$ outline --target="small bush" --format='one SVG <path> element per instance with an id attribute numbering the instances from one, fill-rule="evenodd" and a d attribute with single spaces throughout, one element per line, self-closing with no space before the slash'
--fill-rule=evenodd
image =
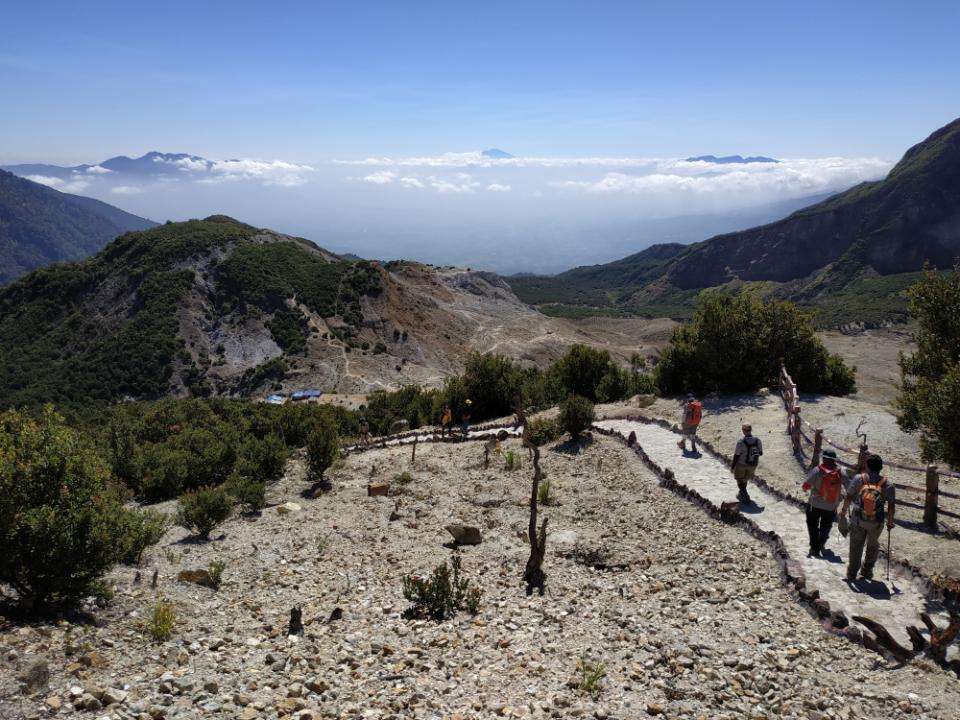
<path id="1" fill-rule="evenodd" d="M 406 471 L 394 475 L 394 483 L 401 485 L 405 485 L 409 484 L 413 481 L 413 477 L 410 472 Z"/>
<path id="2" fill-rule="evenodd" d="M 560 405 L 560 426 L 574 438 L 576 438 L 590 427 L 594 419 L 594 404 L 586 398 L 572 394 Z"/>
<path id="3" fill-rule="evenodd" d="M 160 600 L 154 607 L 151 617 L 147 621 L 146 628 L 148 635 L 156 642 L 163 642 L 170 639 L 176 620 L 176 614 L 173 604 L 165 600 Z"/>
<path id="4" fill-rule="evenodd" d="M 580 678 L 578 689 L 581 693 L 593 696 L 599 693 L 599 683 L 606 675 L 605 665 L 601 662 L 594 662 L 584 655 L 580 660 L 579 664 Z"/>
<path id="5" fill-rule="evenodd" d="M 323 417 L 308 437 L 307 446 L 308 471 L 311 479 L 315 481 L 322 480 L 325 472 L 335 461 L 339 452 L 339 439 L 335 425 L 328 418 Z"/>
<path id="6" fill-rule="evenodd" d="M 170 519 L 167 514 L 148 509 L 143 511 L 129 510 L 124 511 L 124 521 L 125 529 L 120 559 L 124 564 L 139 565 L 143 553 L 146 548 L 158 543 L 170 525 Z"/>
<path id="7" fill-rule="evenodd" d="M 551 494 L 551 483 L 549 479 L 543 478 L 538 486 L 538 490 L 537 494 L 538 498 L 538 503 L 544 505 L 551 505 L 553 502 L 553 497 Z"/>
<path id="8" fill-rule="evenodd" d="M 559 439 L 563 432 L 562 428 L 556 419 L 541 418 L 539 419 L 528 420 L 525 426 L 525 434 L 530 443 L 538 447 L 542 446 Z"/>
<path id="9" fill-rule="evenodd" d="M 217 560 L 210 563 L 208 567 L 208 572 L 210 579 L 211 588 L 218 591 L 222 583 L 223 573 L 227 565 L 222 561 Z"/>
<path id="10" fill-rule="evenodd" d="M 442 621 L 454 616 L 458 610 L 465 610 L 475 615 L 479 609 L 481 591 L 468 580 L 460 577 L 461 567 L 461 557 L 455 554 L 452 559 L 452 571 L 445 562 L 436 567 L 428 579 L 412 575 L 404 576 L 402 581 L 404 598 L 413 603 L 406 613 L 409 617 L 419 617 Z"/>
<path id="11" fill-rule="evenodd" d="M 505 471 L 512 471 L 520 467 L 520 459 L 516 452 L 512 450 L 508 450 L 505 454 Z"/>
<path id="12" fill-rule="evenodd" d="M 179 507 L 176 523 L 202 538 L 208 538 L 210 532 L 228 518 L 232 509 L 231 498 L 223 487 L 206 486 L 186 493 L 179 499 Z"/>
<path id="13" fill-rule="evenodd" d="M 265 497 L 266 491 L 265 483 L 244 475 L 234 474 L 228 481 L 225 487 L 226 491 L 245 512 L 255 513 L 263 508 L 266 503 Z"/>

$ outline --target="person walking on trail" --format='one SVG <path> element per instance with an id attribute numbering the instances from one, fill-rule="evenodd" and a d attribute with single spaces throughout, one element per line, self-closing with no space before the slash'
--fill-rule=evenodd
<path id="1" fill-rule="evenodd" d="M 368 446 L 371 441 L 370 427 L 368 422 L 365 417 L 360 417 L 360 434 L 361 442 L 364 446 Z"/>
<path id="2" fill-rule="evenodd" d="M 821 463 L 810 470 L 802 487 L 804 491 L 809 491 L 809 496 L 805 509 L 809 541 L 809 556 L 821 558 L 836 517 L 836 513 L 843 495 L 843 488 L 846 483 L 845 471 L 838 465 L 835 451 L 828 449 L 823 451 Z"/>
<path id="3" fill-rule="evenodd" d="M 894 527 L 895 500 L 895 487 L 882 475 L 883 461 L 878 455 L 870 455 L 866 462 L 866 472 L 855 475 L 851 480 L 840 514 L 846 517 L 849 510 L 849 557 L 846 577 L 848 582 L 855 582 L 859 570 L 859 576 L 867 580 L 873 580 L 873 569 L 880 550 L 880 538 L 885 524 L 889 532 Z"/>
<path id="4" fill-rule="evenodd" d="M 472 401 L 466 398 L 464 407 L 461 413 L 461 428 L 463 436 L 467 437 L 468 435 L 471 416 Z"/>
<path id="5" fill-rule="evenodd" d="M 692 452 L 696 453 L 696 437 L 697 429 L 702 419 L 703 409 L 700 401 L 691 394 L 688 395 L 683 407 L 683 414 L 681 423 L 682 429 L 682 434 L 681 439 L 678 443 L 678 447 L 684 452 L 686 451 L 686 442 L 689 437 L 691 444 Z"/>
<path id="6" fill-rule="evenodd" d="M 731 469 L 738 486 L 738 493 L 737 497 L 741 502 L 752 503 L 747 488 L 748 482 L 754 478 L 759 459 L 763 453 L 762 444 L 759 438 L 752 435 L 752 426 L 748 424 L 742 424 L 743 437 L 737 442 L 731 464 Z"/>
<path id="7" fill-rule="evenodd" d="M 445 437 L 449 432 L 452 436 L 453 428 L 453 414 L 449 404 L 444 404 L 441 419 L 441 437 Z"/>

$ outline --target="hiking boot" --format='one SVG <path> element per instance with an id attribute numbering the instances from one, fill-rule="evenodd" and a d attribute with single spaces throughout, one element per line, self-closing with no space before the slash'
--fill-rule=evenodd
<path id="1" fill-rule="evenodd" d="M 866 580 L 871 581 L 873 580 L 873 572 L 872 568 L 863 568 L 860 572 L 860 577 Z"/>
<path id="2" fill-rule="evenodd" d="M 851 584 L 856 582 L 856 578 L 855 576 L 848 573 L 845 577 L 846 581 Z"/>
<path id="3" fill-rule="evenodd" d="M 686 450 L 686 446 L 684 441 L 680 440 L 677 444 L 678 448 L 684 451 Z"/>
<path id="4" fill-rule="evenodd" d="M 810 548 L 809 553 L 810 556 L 816 558 L 822 558 L 822 551 L 819 549 L 814 548 Z"/>

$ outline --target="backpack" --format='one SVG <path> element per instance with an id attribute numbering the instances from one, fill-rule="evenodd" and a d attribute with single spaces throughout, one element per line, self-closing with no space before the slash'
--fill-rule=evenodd
<path id="1" fill-rule="evenodd" d="M 862 483 L 857 501 L 861 519 L 878 523 L 883 521 L 885 512 L 884 503 L 884 493 L 886 480 L 882 475 L 876 483 L 870 482 L 870 474 L 864 473 L 861 477 Z"/>
<path id="2" fill-rule="evenodd" d="M 757 466 L 759 462 L 759 459 L 762 454 L 759 441 L 756 437 L 752 436 L 743 438 L 746 449 L 746 455 L 744 459 L 744 463 L 749 466 Z"/>
<path id="3" fill-rule="evenodd" d="M 686 412 L 688 424 L 696 426 L 700 424 L 702 417 L 702 404 L 698 401 L 693 401 L 688 403 Z"/>
<path id="4" fill-rule="evenodd" d="M 821 482 L 819 490 L 817 492 L 824 501 L 833 504 L 839 502 L 840 493 L 842 484 L 841 479 L 841 474 L 839 468 L 828 468 L 821 464 L 818 468 L 821 474 Z"/>

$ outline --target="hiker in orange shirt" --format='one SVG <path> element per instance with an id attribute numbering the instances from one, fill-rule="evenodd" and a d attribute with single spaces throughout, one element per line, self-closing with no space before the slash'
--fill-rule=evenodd
<path id="1" fill-rule="evenodd" d="M 703 410 L 701 402 L 695 398 L 693 394 L 689 394 L 683 407 L 682 428 L 682 436 L 677 446 L 684 452 L 686 451 L 686 442 L 689 437 L 691 444 L 692 452 L 696 453 L 696 437 L 697 429 L 702 419 Z"/>

